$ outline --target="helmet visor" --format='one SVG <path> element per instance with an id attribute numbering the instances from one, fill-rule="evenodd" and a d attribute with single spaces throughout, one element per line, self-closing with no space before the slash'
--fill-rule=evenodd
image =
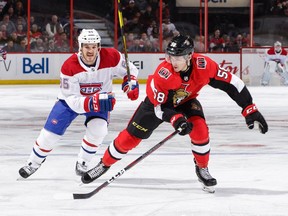
<path id="1" fill-rule="evenodd" d="M 180 56 L 168 55 L 170 54 L 166 53 L 165 58 L 168 63 L 173 63 L 171 62 L 176 63 L 183 63 L 187 61 L 189 57 L 188 55 L 184 55 Z"/>

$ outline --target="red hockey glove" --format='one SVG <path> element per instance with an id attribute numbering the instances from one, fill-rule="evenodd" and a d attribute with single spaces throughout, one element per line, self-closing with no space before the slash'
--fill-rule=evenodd
<path id="1" fill-rule="evenodd" d="M 171 117 L 170 122 L 175 129 L 179 131 L 179 135 L 183 135 L 181 136 L 188 134 L 192 131 L 192 127 L 193 127 L 192 123 L 188 122 L 186 118 L 181 114 L 177 114 Z"/>
<path id="2" fill-rule="evenodd" d="M 254 127 L 254 123 L 255 121 L 259 123 L 259 129 L 262 134 L 265 134 L 268 130 L 268 126 L 266 121 L 262 115 L 258 110 L 255 104 L 252 104 L 248 106 L 242 111 L 242 114 L 245 118 L 247 126 L 249 129 L 253 129 Z"/>
<path id="3" fill-rule="evenodd" d="M 128 78 L 128 76 L 126 76 L 123 78 L 122 89 L 127 95 L 129 99 L 133 101 L 134 100 L 138 99 L 139 95 L 139 85 L 136 77 L 135 77 L 131 75 L 130 78 L 131 79 L 129 83 Z"/>
<path id="4" fill-rule="evenodd" d="M 0 56 L 2 56 L 3 60 L 7 60 L 6 59 L 7 52 L 4 50 L 0 49 Z"/>
<path id="5" fill-rule="evenodd" d="M 97 112 L 104 111 L 102 112 L 108 111 L 112 111 L 116 102 L 116 99 L 115 99 L 113 94 L 111 93 L 102 93 L 98 94 L 98 93 L 90 97 L 86 97 L 85 101 L 84 102 L 84 108 L 86 112 L 90 112 L 92 111 Z"/>

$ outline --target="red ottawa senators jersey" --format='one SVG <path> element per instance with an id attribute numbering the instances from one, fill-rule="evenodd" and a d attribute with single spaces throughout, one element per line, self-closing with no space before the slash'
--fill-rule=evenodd
<path id="1" fill-rule="evenodd" d="M 147 95 L 150 101 L 156 106 L 164 104 L 168 98 L 169 91 L 174 91 L 173 100 L 174 107 L 179 105 L 190 99 L 198 97 L 197 96 L 202 87 L 208 84 L 215 88 L 221 89 L 229 94 L 233 100 L 234 100 L 242 107 L 252 102 L 252 98 L 247 89 L 246 94 L 241 94 L 242 90 L 246 87 L 242 80 L 236 76 L 219 67 L 217 63 L 208 57 L 206 56 L 194 53 L 191 60 L 192 71 L 187 79 L 182 79 L 179 72 L 175 72 L 171 64 L 166 61 L 164 61 L 158 66 L 153 75 L 149 76 L 147 81 L 146 90 Z M 232 90 L 234 94 L 230 94 Z"/>

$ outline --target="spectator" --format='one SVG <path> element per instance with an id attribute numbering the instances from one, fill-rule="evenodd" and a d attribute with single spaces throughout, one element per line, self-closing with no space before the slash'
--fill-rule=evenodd
<path id="1" fill-rule="evenodd" d="M 42 36 L 42 33 L 40 32 L 37 24 L 33 24 L 31 27 L 30 33 L 31 41 L 31 42 L 35 41 Z"/>
<path id="2" fill-rule="evenodd" d="M 5 24 L 1 24 L 3 25 L 0 25 L 0 31 L 2 32 L 2 36 L 6 41 L 8 39 L 8 35 L 9 35 L 7 32 L 7 28 Z"/>
<path id="3" fill-rule="evenodd" d="M 48 45 L 46 49 L 45 48 L 45 52 L 57 52 L 57 50 L 55 46 L 54 40 L 52 39 L 50 39 L 48 43 Z"/>
<path id="4" fill-rule="evenodd" d="M 45 49 L 43 39 L 39 38 L 36 40 L 36 42 L 31 43 L 31 52 L 44 52 Z"/>
<path id="5" fill-rule="evenodd" d="M 132 47 L 134 40 L 134 33 L 130 32 L 125 34 L 126 38 L 126 47 L 128 51 L 130 47 Z M 122 41 L 122 36 L 118 38 L 118 51 L 122 52 L 124 50 L 123 39 Z"/>
<path id="6" fill-rule="evenodd" d="M 128 21 L 133 19 L 135 17 L 136 13 L 140 12 L 139 8 L 135 5 L 135 1 L 133 0 L 129 0 L 129 4 L 124 8 L 123 13 L 123 17 L 125 17 Z"/>
<path id="7" fill-rule="evenodd" d="M 12 4 L 11 4 L 8 9 L 7 13 L 9 16 L 9 20 L 13 22 L 14 23 L 16 23 L 17 17 L 17 16 L 14 12 L 14 8 Z"/>
<path id="8" fill-rule="evenodd" d="M 151 41 L 153 45 L 153 49 L 156 51 L 154 52 L 160 52 L 159 39 L 155 39 L 151 40 Z"/>
<path id="9" fill-rule="evenodd" d="M 214 34 L 211 38 L 209 44 L 209 51 L 212 52 L 222 52 L 224 51 L 225 43 L 224 39 L 221 36 L 221 34 L 220 29 L 216 29 L 214 32 Z"/>
<path id="10" fill-rule="evenodd" d="M 53 40 L 54 38 L 54 41 L 60 40 L 61 39 L 61 35 L 64 31 L 63 27 L 61 27 L 57 28 L 57 30 L 56 35 L 55 33 Z"/>
<path id="11" fill-rule="evenodd" d="M 8 38 L 7 45 L 2 48 L 4 50 L 8 53 L 11 52 L 16 52 L 17 51 L 13 41 L 11 38 L 9 40 Z"/>
<path id="12" fill-rule="evenodd" d="M 152 20 L 150 23 L 149 27 L 147 29 L 147 35 L 151 41 L 152 40 L 158 38 L 159 34 L 159 28 L 155 20 Z"/>
<path id="13" fill-rule="evenodd" d="M 16 33 L 17 37 L 19 40 L 19 41 L 26 37 L 27 37 L 27 32 L 23 30 L 23 25 L 22 24 L 18 24 L 17 26 L 17 30 Z"/>
<path id="14" fill-rule="evenodd" d="M 16 28 L 14 24 L 10 19 L 9 15 L 7 14 L 5 14 L 2 21 L 0 22 L 0 26 L 5 25 L 6 27 L 7 34 L 10 35 L 11 33 L 16 31 Z"/>
<path id="15" fill-rule="evenodd" d="M 12 32 L 10 36 L 9 35 L 9 39 L 12 39 L 14 43 L 15 48 L 17 48 L 17 47 L 20 43 L 20 39 L 18 39 L 17 34 L 16 32 Z"/>
<path id="16" fill-rule="evenodd" d="M 145 44 L 147 40 L 148 42 L 149 40 L 149 39 L 147 35 L 148 34 L 144 32 L 142 33 L 141 34 L 140 40 L 142 44 Z"/>
<path id="17" fill-rule="evenodd" d="M 241 35 L 243 36 L 243 40 L 244 46 L 250 47 L 251 46 L 250 43 L 250 34 L 244 33 Z M 253 40 L 252 42 L 252 46 L 254 46 L 255 45 Z"/>
<path id="18" fill-rule="evenodd" d="M 148 40 L 146 41 L 145 42 L 144 47 L 144 51 L 147 52 L 159 52 L 159 49 L 156 47 L 155 47 L 153 42 L 149 40 Z"/>
<path id="19" fill-rule="evenodd" d="M 22 38 L 24 39 L 21 39 L 20 44 L 17 48 L 17 52 L 22 52 L 23 53 L 27 52 L 27 42 L 26 38 Z"/>
<path id="20" fill-rule="evenodd" d="M 0 49 L 1 49 L 5 46 L 7 42 L 7 38 L 5 38 L 3 37 L 3 33 L 4 32 L 0 31 Z"/>
<path id="21" fill-rule="evenodd" d="M 42 32 L 42 29 L 43 23 L 39 22 L 40 21 L 33 16 L 30 16 L 30 28 L 32 28 L 33 24 L 36 24 L 38 29 L 36 30 Z"/>
<path id="22" fill-rule="evenodd" d="M 27 31 L 27 23 L 25 19 L 23 17 L 19 16 L 18 16 L 15 23 L 14 23 L 17 29 L 17 25 L 21 24 L 22 26 L 23 24 L 23 30 L 26 31 Z"/>
<path id="23" fill-rule="evenodd" d="M 148 28 L 153 20 L 157 20 L 156 19 L 155 13 L 152 10 L 152 9 L 151 5 L 147 5 L 146 8 L 145 12 L 141 15 L 140 20 L 141 23 L 143 23 L 143 27 L 146 29 Z"/>
<path id="24" fill-rule="evenodd" d="M 128 51 L 131 52 L 144 52 L 144 45 L 142 44 L 141 43 L 139 38 L 136 38 L 134 41 L 133 45 L 130 47 Z"/>
<path id="25" fill-rule="evenodd" d="M 240 50 L 243 46 L 247 46 L 247 44 L 245 40 L 243 38 L 242 34 L 239 33 L 239 35 L 238 33 L 233 44 L 233 47 L 232 52 L 240 52 Z"/>
<path id="26" fill-rule="evenodd" d="M 139 9 L 142 15 L 144 13 L 146 9 L 148 4 L 147 1 L 148 0 L 136 0 L 136 5 Z"/>
<path id="27" fill-rule="evenodd" d="M 275 0 L 273 3 L 273 4 L 270 10 L 273 14 L 282 16 L 286 16 L 286 13 L 285 15 L 287 8 L 288 10 L 288 1 L 284 0 Z"/>
<path id="28" fill-rule="evenodd" d="M 61 24 L 58 21 L 58 16 L 56 15 L 52 15 L 51 20 L 51 21 L 47 23 L 45 29 L 49 36 L 49 38 L 53 38 L 59 28 L 63 28 Z"/>
<path id="29" fill-rule="evenodd" d="M 163 19 L 162 28 L 166 28 L 167 26 L 168 31 L 174 33 L 176 30 L 177 32 L 177 30 L 174 24 L 170 22 L 170 18 L 168 17 L 167 17 Z"/>
<path id="30" fill-rule="evenodd" d="M 60 35 L 60 37 L 55 41 L 55 45 L 58 51 L 61 52 L 69 52 L 70 50 L 69 39 L 68 41 L 67 34 L 64 32 L 63 31 Z"/>
<path id="31" fill-rule="evenodd" d="M 22 16 L 20 17 L 24 17 L 26 16 L 26 12 L 23 6 L 23 2 L 20 0 L 19 0 L 16 2 L 15 9 L 16 10 L 14 10 L 17 17 Z"/>
<path id="32" fill-rule="evenodd" d="M 205 52 L 204 37 L 205 36 L 201 36 L 197 35 L 195 37 L 194 44 L 194 48 L 195 52 Z"/>
<path id="33" fill-rule="evenodd" d="M 224 36 L 223 34 L 223 38 L 225 42 L 224 52 L 233 52 L 233 38 L 231 41 L 231 37 L 229 35 L 225 34 Z"/>

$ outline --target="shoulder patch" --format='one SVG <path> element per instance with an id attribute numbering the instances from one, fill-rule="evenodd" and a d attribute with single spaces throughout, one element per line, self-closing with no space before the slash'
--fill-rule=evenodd
<path id="1" fill-rule="evenodd" d="M 159 76 L 165 79 L 167 79 L 172 75 L 170 71 L 166 68 L 162 67 L 158 72 Z"/>
<path id="2" fill-rule="evenodd" d="M 206 69 L 207 62 L 206 61 L 204 57 L 197 57 L 197 61 L 196 62 L 198 70 L 199 69 Z"/>

